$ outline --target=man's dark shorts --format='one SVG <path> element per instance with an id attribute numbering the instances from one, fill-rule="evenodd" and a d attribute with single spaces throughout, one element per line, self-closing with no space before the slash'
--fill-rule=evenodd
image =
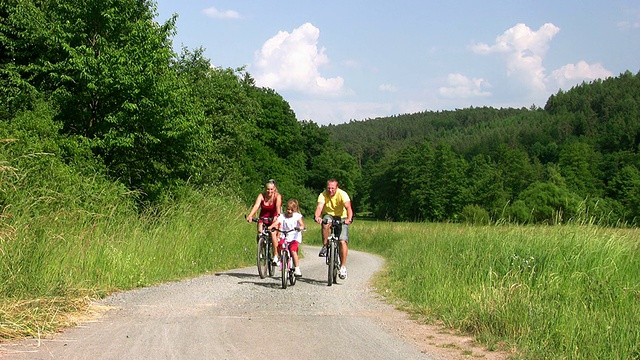
<path id="1" fill-rule="evenodd" d="M 344 223 L 345 218 L 341 220 L 343 220 L 342 226 L 342 230 L 339 237 L 339 240 L 342 240 L 348 243 L 348 225 Z M 340 217 L 335 217 L 328 214 L 323 215 L 323 220 L 331 221 L 334 219 L 340 219 Z"/>

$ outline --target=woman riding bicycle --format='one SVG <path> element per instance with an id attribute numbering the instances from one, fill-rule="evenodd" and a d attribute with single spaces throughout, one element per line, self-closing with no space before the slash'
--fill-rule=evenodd
<path id="1" fill-rule="evenodd" d="M 283 232 L 286 232 L 286 239 L 284 236 L 279 243 L 279 247 L 283 246 L 285 241 L 290 242 L 289 249 L 290 250 L 294 265 L 294 274 L 297 278 L 302 276 L 299 264 L 298 250 L 299 245 L 302 241 L 302 232 L 305 228 L 303 220 L 303 216 L 299 211 L 299 205 L 298 201 L 294 199 L 290 199 L 287 203 L 286 212 L 278 217 L 274 223 L 269 226 L 269 230 L 278 229 Z M 298 231 L 287 232 L 295 229 Z"/>
<path id="2" fill-rule="evenodd" d="M 269 226 L 272 222 L 265 223 L 264 218 L 270 218 L 274 220 L 281 214 L 282 202 L 282 196 L 278 193 L 275 180 L 271 179 L 266 184 L 264 193 L 260 193 L 257 197 L 250 213 L 246 218 L 248 222 L 251 222 L 258 209 L 260 209 L 259 218 L 257 226 L 258 237 L 263 230 L 263 226 Z M 273 249 L 273 254 L 277 254 L 277 246 L 278 242 L 276 234 L 271 234 L 272 245 Z M 274 256 L 273 263 L 277 262 L 277 256 Z"/>

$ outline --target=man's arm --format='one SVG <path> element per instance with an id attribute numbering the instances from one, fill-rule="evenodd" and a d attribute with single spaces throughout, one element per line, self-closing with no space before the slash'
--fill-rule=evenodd
<path id="1" fill-rule="evenodd" d="M 347 218 L 345 222 L 347 225 L 351 223 L 353 220 L 353 212 L 351 204 L 351 201 L 348 201 L 344 203 L 344 205 L 347 211 Z"/>
<path id="2" fill-rule="evenodd" d="M 320 223 L 321 223 L 322 219 L 321 217 L 322 211 L 324 207 L 324 203 L 318 202 L 315 212 L 314 217 L 315 222 Z"/>

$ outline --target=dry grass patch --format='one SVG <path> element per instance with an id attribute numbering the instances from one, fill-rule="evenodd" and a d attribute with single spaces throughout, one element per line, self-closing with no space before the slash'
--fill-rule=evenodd
<path id="1" fill-rule="evenodd" d="M 23 300 L 0 299 L 0 339 L 18 339 L 30 337 L 35 338 L 42 338 L 59 331 L 59 329 L 74 326 L 81 322 L 90 320 L 104 313 L 107 309 L 96 304 L 93 298 L 86 296 L 72 299 L 60 298 L 54 298 Z"/>

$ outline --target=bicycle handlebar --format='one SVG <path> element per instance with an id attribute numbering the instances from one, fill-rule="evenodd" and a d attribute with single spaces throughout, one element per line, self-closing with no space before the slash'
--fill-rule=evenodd
<path id="1" fill-rule="evenodd" d="M 261 217 L 259 218 L 252 218 L 251 221 L 253 222 L 257 222 L 261 221 L 266 222 L 272 222 L 273 220 L 273 218 L 271 217 Z M 245 220 L 247 218 L 246 214 L 245 216 Z"/>
<path id="2" fill-rule="evenodd" d="M 274 228 L 275 229 L 271 229 L 271 232 L 279 232 L 286 235 L 287 234 L 293 231 L 306 231 L 306 228 L 300 229 L 302 228 L 297 227 L 296 228 L 288 230 L 282 230 Z"/>
<path id="3" fill-rule="evenodd" d="M 340 219 L 332 219 L 334 220 L 324 219 L 322 220 L 322 224 L 329 224 L 330 221 L 332 224 L 333 225 L 341 225 L 345 223 L 345 221 L 339 218 Z"/>

